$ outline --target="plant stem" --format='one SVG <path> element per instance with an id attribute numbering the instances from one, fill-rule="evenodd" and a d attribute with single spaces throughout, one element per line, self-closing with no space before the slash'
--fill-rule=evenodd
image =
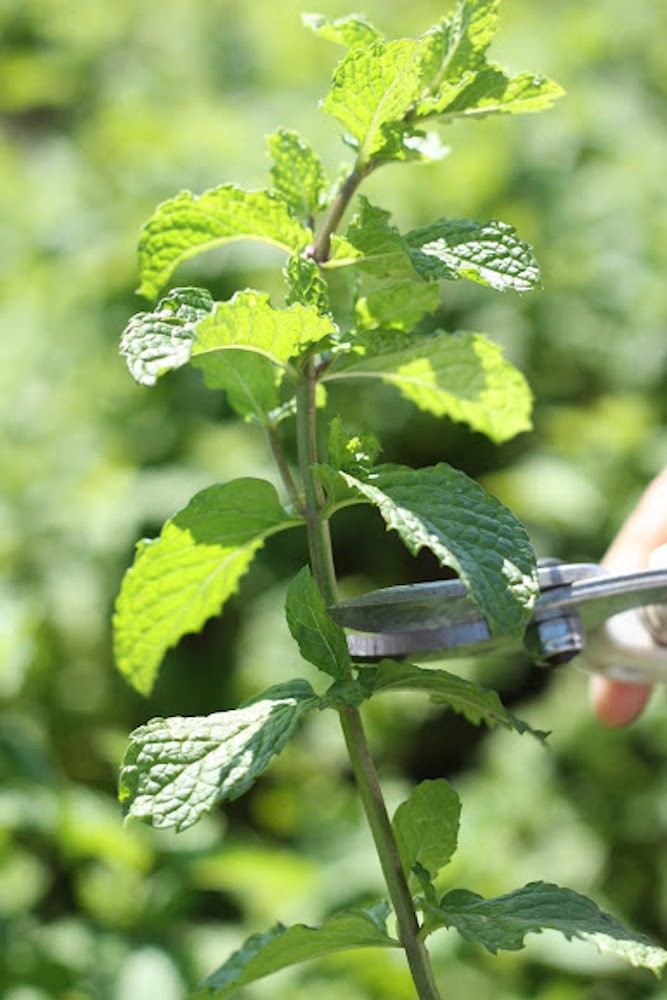
<path id="1" fill-rule="evenodd" d="M 297 405 L 296 420 L 299 466 L 304 490 L 305 508 L 304 512 L 313 575 L 327 603 L 334 604 L 337 599 L 336 578 L 328 520 L 320 515 L 324 500 L 321 488 L 313 475 L 312 468 L 318 461 L 316 434 L 316 405 L 315 396 L 317 381 L 311 361 L 297 388 Z"/>
<path id="2" fill-rule="evenodd" d="M 336 230 L 348 206 L 358 187 L 374 168 L 375 164 L 371 160 L 367 165 L 360 169 L 356 167 L 351 171 L 331 205 L 308 255 L 319 264 L 325 262 L 329 256 L 331 236 Z"/>
<path id="3" fill-rule="evenodd" d="M 400 941 L 405 951 L 419 1000 L 440 1000 L 426 948 L 419 936 L 419 925 L 390 821 L 379 780 L 371 755 L 359 710 L 353 706 L 343 706 L 339 712 L 341 724 L 353 771 L 397 920 Z M 312 571 L 326 602 L 331 604 L 336 602 L 337 588 L 328 519 L 322 516 L 323 497 L 321 488 L 313 475 L 312 466 L 317 463 L 316 420 L 315 395 L 317 379 L 312 362 L 301 379 L 297 391 L 297 442 L 300 471 L 304 488 L 305 514 Z"/>
<path id="4" fill-rule="evenodd" d="M 405 952 L 419 1000 L 441 1000 L 433 974 L 426 946 L 419 936 L 419 927 L 409 888 L 407 883 L 375 766 L 371 756 L 360 713 L 356 707 L 345 707 L 340 710 L 341 723 L 354 774 L 396 917 L 400 940 Z"/>
<path id="5" fill-rule="evenodd" d="M 286 460 L 285 454 L 279 440 L 275 425 L 271 424 L 267 428 L 267 434 L 273 457 L 292 504 L 297 512 L 304 515 L 304 505 L 297 488 Z"/>

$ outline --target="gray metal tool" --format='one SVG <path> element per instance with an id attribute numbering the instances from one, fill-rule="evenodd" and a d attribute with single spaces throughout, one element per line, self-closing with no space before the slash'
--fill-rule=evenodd
<path id="1" fill-rule="evenodd" d="M 385 588 L 334 605 L 328 611 L 338 624 L 353 631 L 347 637 L 351 655 L 360 661 L 434 653 L 440 658 L 484 655 L 491 652 L 511 652 L 523 648 L 536 665 L 557 666 L 575 660 L 584 668 L 629 682 L 667 681 L 667 566 L 611 576 L 598 564 L 569 564 L 547 559 L 538 565 L 539 595 L 522 645 L 510 636 L 492 636 L 487 622 L 471 599 L 464 585 L 458 579 Z M 606 623 L 617 626 L 610 630 Z"/>

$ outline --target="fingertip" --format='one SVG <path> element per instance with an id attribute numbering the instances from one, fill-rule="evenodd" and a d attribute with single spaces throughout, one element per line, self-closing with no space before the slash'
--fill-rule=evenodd
<path id="1" fill-rule="evenodd" d="M 652 689 L 651 685 L 628 684 L 597 676 L 591 679 L 590 686 L 590 697 L 594 712 L 600 722 L 609 727 L 619 727 L 629 724 L 637 718 L 645 706 L 650 696 Z"/>

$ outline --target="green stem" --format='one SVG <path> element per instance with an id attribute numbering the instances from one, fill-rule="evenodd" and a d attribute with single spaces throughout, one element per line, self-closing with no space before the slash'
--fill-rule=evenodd
<path id="1" fill-rule="evenodd" d="M 405 952 L 419 1000 L 441 1000 L 433 974 L 426 946 L 419 936 L 419 927 L 410 891 L 404 873 L 399 853 L 376 770 L 370 752 L 359 710 L 355 707 L 345 707 L 340 710 L 341 723 L 354 774 L 396 917 L 400 940 Z"/>
<path id="2" fill-rule="evenodd" d="M 419 925 L 386 807 L 378 776 L 371 755 L 359 710 L 353 706 L 346 706 L 340 709 L 341 724 L 355 778 L 397 920 L 400 941 L 405 951 L 419 1000 L 440 1000 L 426 948 L 419 936 Z M 315 392 L 318 382 L 312 362 L 302 377 L 297 390 L 297 443 L 300 471 L 304 488 L 306 522 L 312 571 L 326 602 L 331 605 L 336 602 L 337 587 L 328 520 L 322 513 L 324 499 L 311 467 L 317 463 L 316 420 Z"/>
<path id="3" fill-rule="evenodd" d="M 300 514 L 305 515 L 304 505 L 293 478 L 286 459 L 285 454 L 281 445 L 275 425 L 271 424 L 267 426 L 267 434 L 273 457 L 294 509 Z"/>
<path id="4" fill-rule="evenodd" d="M 304 490 L 305 508 L 304 512 L 313 575 L 327 603 L 334 604 L 337 599 L 337 587 L 330 533 L 328 520 L 321 515 L 324 499 L 321 487 L 313 475 L 312 468 L 318 461 L 316 434 L 316 395 L 317 381 L 311 362 L 299 382 L 296 396 L 297 402 L 296 423 L 299 466 Z"/>
<path id="5" fill-rule="evenodd" d="M 375 169 L 375 165 L 372 161 L 361 168 L 355 167 L 348 176 L 330 207 L 312 246 L 309 255 L 312 259 L 321 264 L 327 260 L 329 256 L 331 237 L 340 223 L 351 200 L 360 184 Z"/>

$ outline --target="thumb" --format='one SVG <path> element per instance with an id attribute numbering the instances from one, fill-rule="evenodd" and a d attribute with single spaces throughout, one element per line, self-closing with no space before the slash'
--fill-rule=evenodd
<path id="1" fill-rule="evenodd" d="M 667 541 L 667 468 L 650 484 L 634 510 L 624 524 L 602 561 L 602 565 L 611 572 L 626 572 L 646 568 L 652 551 Z M 640 714 L 649 698 L 652 689 L 650 685 L 629 684 L 598 676 L 591 679 L 589 689 L 592 706 L 595 714 L 600 721 L 609 726 L 620 726 L 628 724 Z"/>
<path id="2" fill-rule="evenodd" d="M 600 722 L 610 727 L 619 727 L 628 724 L 638 717 L 649 699 L 652 689 L 651 685 L 629 684 L 599 676 L 593 676 L 589 683 L 589 694 L 594 713 Z"/>

